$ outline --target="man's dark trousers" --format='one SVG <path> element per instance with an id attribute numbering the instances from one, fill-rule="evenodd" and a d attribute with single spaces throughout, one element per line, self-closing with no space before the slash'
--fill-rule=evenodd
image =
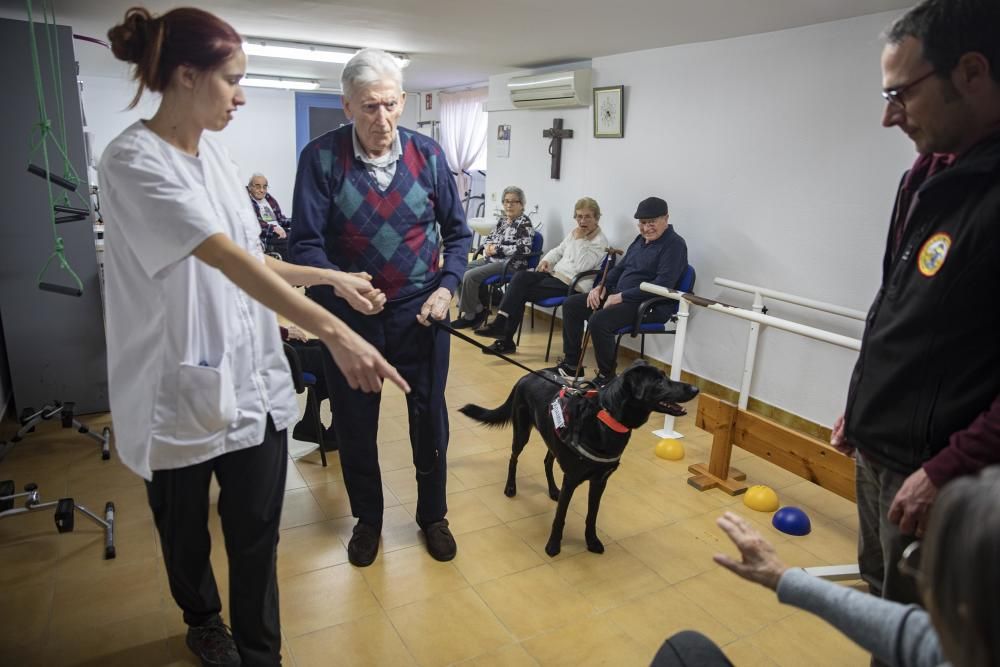
<path id="1" fill-rule="evenodd" d="M 343 300 L 332 295 L 332 290 L 311 288 L 309 294 L 380 351 L 410 385 L 411 393 L 406 396 L 410 437 L 418 491 L 416 519 L 421 526 L 443 519 L 447 513 L 446 494 L 446 455 L 449 431 L 444 391 L 449 365 L 450 341 L 447 332 L 432 326 L 423 326 L 415 319 L 431 291 L 426 291 L 404 299 L 387 303 L 383 311 L 372 316 L 357 312 Z M 381 394 L 351 389 L 327 350 L 324 361 L 345 484 L 349 495 L 353 515 L 366 524 L 381 528 L 384 504 L 377 446 L 377 435 Z"/>
<path id="2" fill-rule="evenodd" d="M 583 335 L 584 322 L 589 320 L 590 339 L 594 349 L 599 371 L 604 375 L 613 375 L 618 364 L 615 355 L 615 331 L 623 327 L 633 325 L 640 303 L 627 302 L 604 308 L 594 312 L 586 304 L 587 294 L 575 294 L 566 299 L 563 305 L 563 340 L 564 362 L 572 367 L 578 364 Z"/>

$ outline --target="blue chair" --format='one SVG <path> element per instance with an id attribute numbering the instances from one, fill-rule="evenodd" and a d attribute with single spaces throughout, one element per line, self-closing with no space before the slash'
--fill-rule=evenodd
<path id="1" fill-rule="evenodd" d="M 667 334 L 671 335 L 676 333 L 676 314 L 679 303 L 666 297 L 659 296 L 648 299 L 641 304 L 637 312 L 635 321 L 630 325 L 616 330 L 616 338 L 614 355 L 616 359 L 622 336 L 627 335 L 632 337 L 641 336 L 640 357 L 644 359 L 644 341 L 646 335 Z M 696 278 L 696 272 L 693 266 L 688 264 L 674 290 L 688 293 L 693 291 Z M 649 319 L 654 310 L 665 303 L 673 304 L 668 311 L 668 318 L 664 321 L 660 321 L 663 316 L 662 308 L 656 319 Z"/>
<path id="2" fill-rule="evenodd" d="M 516 253 L 506 260 L 501 274 L 490 276 L 483 281 L 482 285 L 487 287 L 488 297 L 485 306 L 487 313 L 487 317 L 493 306 L 494 296 L 499 289 L 509 283 L 516 271 L 511 269 L 511 261 L 518 259 L 527 259 L 526 269 L 530 270 L 536 268 L 541 258 L 544 240 L 543 235 L 536 230 L 532 237 L 532 244 L 530 253 Z"/>
<path id="3" fill-rule="evenodd" d="M 598 268 L 581 272 L 576 275 L 569 286 L 565 295 L 543 299 L 536 302 L 527 302 L 530 307 L 530 325 L 533 330 L 534 323 L 534 306 L 552 308 L 545 360 L 549 362 L 552 339 L 554 334 L 555 317 L 558 310 L 568 297 L 576 293 L 576 289 L 579 282 L 587 277 L 601 275 L 610 260 L 609 270 L 615 266 L 616 254 L 607 254 Z M 523 317 L 518 329 L 516 344 L 520 345 L 521 330 L 523 326 Z"/>
<path id="4" fill-rule="evenodd" d="M 298 353 L 293 346 L 285 342 L 283 346 L 287 361 L 288 361 L 293 381 L 293 385 L 297 395 L 307 391 L 306 400 L 315 417 L 316 422 L 315 426 L 322 466 L 327 468 L 327 460 L 323 437 L 324 429 L 320 419 L 319 406 L 315 391 L 317 380 L 316 376 L 302 370 L 301 364 Z"/>

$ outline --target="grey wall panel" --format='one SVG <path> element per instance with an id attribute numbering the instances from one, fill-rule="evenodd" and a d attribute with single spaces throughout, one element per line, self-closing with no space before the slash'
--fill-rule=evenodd
<path id="1" fill-rule="evenodd" d="M 41 153 L 30 151 L 37 135 L 38 110 L 30 55 L 28 23 L 0 18 L 0 53 L 10 66 L 5 69 L 0 145 L 4 153 L 0 163 L 0 203 L 0 310 L 16 410 L 40 406 L 52 400 L 74 401 L 80 413 L 107 411 L 108 403 L 105 338 L 92 219 L 58 225 L 56 229 L 65 242 L 65 256 L 83 282 L 83 296 L 78 298 L 40 291 L 37 286 L 39 273 L 54 246 L 46 181 L 25 171 L 29 161 L 42 166 Z M 62 95 L 64 100 L 68 155 L 82 183 L 77 187 L 89 203 L 83 132 L 71 28 L 58 27 Z M 58 113 L 44 26 L 36 26 L 48 116 L 55 124 Z M 72 283 L 66 272 L 50 266 L 47 281 L 67 285 Z M 50 146 L 49 160 L 53 173 L 62 174 L 62 156 Z M 81 206 L 79 199 L 71 195 L 71 206 Z M 62 195 L 62 188 L 54 187 L 53 192 Z"/>

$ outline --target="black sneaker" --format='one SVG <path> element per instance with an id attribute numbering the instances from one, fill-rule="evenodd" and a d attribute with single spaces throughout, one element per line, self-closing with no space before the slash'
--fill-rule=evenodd
<path id="1" fill-rule="evenodd" d="M 509 340 L 499 339 L 489 346 L 481 350 L 485 354 L 492 354 L 501 353 L 506 354 L 516 352 L 516 344 Z"/>
<path id="2" fill-rule="evenodd" d="M 324 430 L 323 439 L 323 450 L 327 452 L 337 451 L 339 448 L 339 440 L 333 425 L 332 425 Z"/>
<path id="3" fill-rule="evenodd" d="M 352 537 L 348 545 L 348 555 L 350 563 L 358 567 L 367 567 L 373 563 L 377 555 L 380 538 L 380 529 L 359 521 L 354 528 Z"/>
<path id="4" fill-rule="evenodd" d="M 186 638 L 186 643 L 189 649 L 200 659 L 203 666 L 208 667 L 212 666 L 237 667 L 241 666 L 241 659 L 229 627 L 222 623 L 221 619 L 217 617 L 213 620 L 200 626 L 189 626 Z"/>
<path id="5" fill-rule="evenodd" d="M 614 379 L 615 375 L 613 374 L 606 374 L 602 372 L 599 372 L 592 381 L 595 387 L 602 388 L 608 384 Z"/>
<path id="6" fill-rule="evenodd" d="M 486 312 L 482 311 L 476 315 L 473 319 L 467 319 L 463 317 L 460 317 L 450 322 L 450 326 L 454 329 L 476 328 L 483 324 L 486 318 Z"/>
<path id="7" fill-rule="evenodd" d="M 439 521 L 431 523 L 423 527 L 423 531 L 425 535 L 427 549 L 429 553 L 434 559 L 444 562 L 452 560 L 455 556 L 457 551 L 457 546 L 454 538 L 449 528 L 448 519 L 443 519 Z"/>
<path id="8" fill-rule="evenodd" d="M 491 323 L 474 330 L 476 335 L 498 339 L 506 338 L 506 316 L 498 315 L 496 319 Z"/>
<path id="9" fill-rule="evenodd" d="M 564 361 L 560 361 L 556 367 L 558 373 L 565 378 L 572 379 L 577 376 L 577 369 L 575 364 L 569 364 Z M 586 366 L 581 366 L 579 370 L 579 377 L 582 377 L 585 371 Z"/>

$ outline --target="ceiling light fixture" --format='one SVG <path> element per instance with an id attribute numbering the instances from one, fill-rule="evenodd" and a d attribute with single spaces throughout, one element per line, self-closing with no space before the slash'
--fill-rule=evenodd
<path id="1" fill-rule="evenodd" d="M 240 86 L 271 88 L 291 90 L 317 90 L 320 86 L 320 82 L 316 80 L 293 77 L 285 77 L 251 74 L 248 73 L 240 82 Z"/>
<path id="2" fill-rule="evenodd" d="M 361 49 L 353 47 L 277 40 L 255 37 L 244 37 L 243 49 L 248 56 L 256 56 L 299 60 L 317 62 L 344 64 Z M 411 59 L 405 54 L 391 53 L 400 67 L 406 67 Z"/>

